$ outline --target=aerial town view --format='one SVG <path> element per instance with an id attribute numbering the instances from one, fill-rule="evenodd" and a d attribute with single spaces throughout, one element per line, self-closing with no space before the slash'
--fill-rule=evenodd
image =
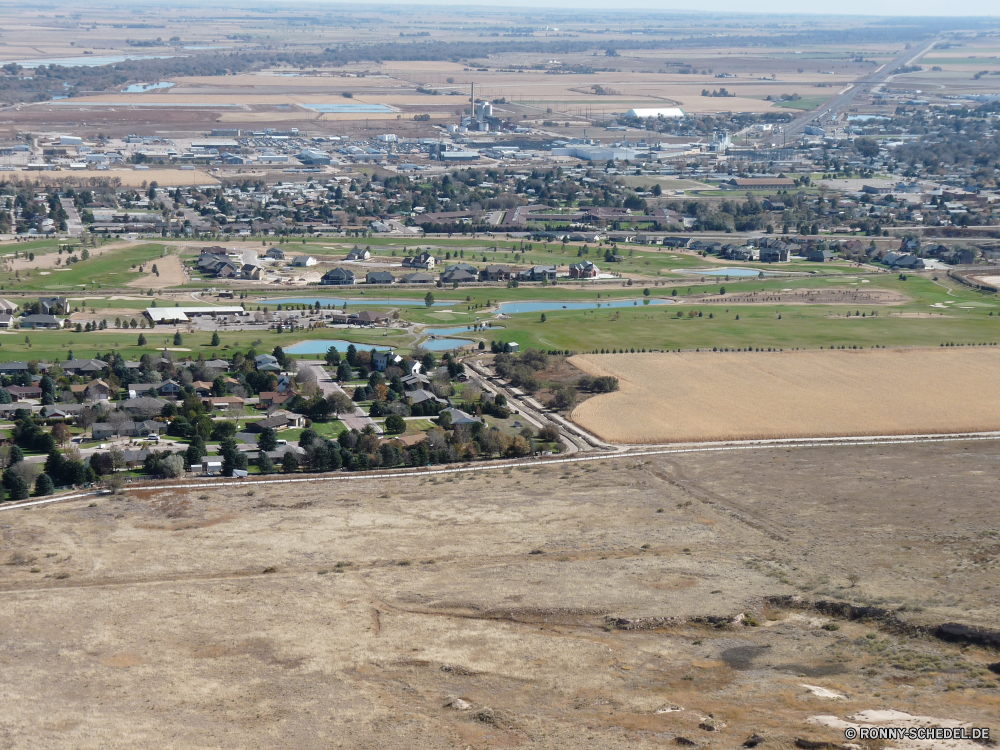
<path id="1" fill-rule="evenodd" d="M 980 0 L 944 7 L 882 0 L 831 7 L 682 3 L 678 6 L 333 4 L 3 3 L 0 39 L 0 748 L 455 748 L 741 748 L 825 750 L 979 750 L 1000 743 L 1000 16 Z"/>

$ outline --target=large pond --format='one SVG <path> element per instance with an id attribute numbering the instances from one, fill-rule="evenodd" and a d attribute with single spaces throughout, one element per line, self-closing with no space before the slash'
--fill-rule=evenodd
<path id="1" fill-rule="evenodd" d="M 96 56 L 87 55 L 80 57 L 19 60 L 15 62 L 25 68 L 34 68 L 45 65 L 53 65 L 67 67 L 92 67 L 108 65 L 123 62 L 127 60 L 158 59 L 169 59 L 176 55 L 146 55 L 134 56 L 118 55 Z"/>
<path id="2" fill-rule="evenodd" d="M 331 346 L 335 346 L 341 354 L 345 353 L 348 347 L 353 344 L 358 350 L 371 351 L 371 349 L 382 350 L 393 348 L 385 345 L 374 345 L 365 343 L 353 342 L 342 340 L 310 340 L 301 342 L 290 347 L 284 348 L 285 354 L 298 355 L 323 355 L 328 351 Z"/>
<path id="3" fill-rule="evenodd" d="M 418 345 L 422 348 L 431 351 L 448 351 L 465 346 L 474 344 L 475 342 L 467 339 L 449 338 L 439 338 L 437 339 L 427 340 Z"/>
<path id="4" fill-rule="evenodd" d="M 314 305 L 318 302 L 324 308 L 330 306 L 341 307 L 346 303 L 349 308 L 368 305 L 387 306 L 425 306 L 424 300 L 414 300 L 358 297 L 354 298 L 336 298 L 323 297 L 319 298 L 277 298 L 260 300 L 262 303 L 273 304 Z M 456 306 L 466 303 L 457 301 L 436 301 L 433 306 L 440 307 Z"/>
<path id="5" fill-rule="evenodd" d="M 759 269 L 745 268 L 722 268 L 724 269 L 701 270 L 684 270 L 683 273 L 717 277 L 723 277 L 727 276 L 734 277 L 758 277 L 761 272 Z M 775 275 L 774 272 L 763 271 L 764 275 Z"/>
<path id="6" fill-rule="evenodd" d="M 653 298 L 639 298 L 641 299 L 614 300 L 591 302 L 514 302 L 500 303 L 499 312 L 505 314 L 512 314 L 532 312 L 544 312 L 564 309 L 569 310 L 576 310 L 630 307 L 635 306 L 673 304 L 668 300 Z"/>
<path id="7" fill-rule="evenodd" d="M 159 82 L 155 83 L 143 84 L 139 83 L 130 85 L 123 89 L 123 93 L 141 93 L 153 90 L 166 89 L 173 87 L 176 84 L 172 82 Z"/>

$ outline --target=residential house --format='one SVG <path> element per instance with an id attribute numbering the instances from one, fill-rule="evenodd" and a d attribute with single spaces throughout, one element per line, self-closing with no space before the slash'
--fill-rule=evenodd
<path id="1" fill-rule="evenodd" d="M 62 328 L 62 321 L 59 319 L 49 314 L 29 314 L 21 317 L 18 322 L 22 328 L 29 329 L 58 329 Z"/>
<path id="2" fill-rule="evenodd" d="M 436 280 L 431 274 L 416 272 L 414 273 L 405 275 L 401 277 L 400 282 L 407 284 L 432 284 L 436 282 Z"/>
<path id="3" fill-rule="evenodd" d="M 94 379 L 85 384 L 75 384 L 70 386 L 70 390 L 75 396 L 92 401 L 106 400 L 110 400 L 110 386 L 101 379 Z"/>
<path id="4" fill-rule="evenodd" d="M 40 399 L 42 396 L 42 389 L 37 385 L 20 386 L 12 385 L 5 389 L 10 395 L 13 401 L 19 401 L 25 399 Z"/>
<path id="5" fill-rule="evenodd" d="M 525 281 L 555 281 L 557 272 L 556 266 L 546 266 L 538 265 L 522 271 L 518 273 L 518 279 Z"/>
<path id="6" fill-rule="evenodd" d="M 389 271 L 369 271 L 366 275 L 366 284 L 393 284 L 395 280 L 394 276 Z"/>
<path id="7" fill-rule="evenodd" d="M 237 278 L 240 274 L 241 266 L 238 266 L 234 263 L 227 261 L 223 261 L 215 266 L 214 270 L 216 278 Z"/>
<path id="8" fill-rule="evenodd" d="M 376 370 L 385 373 L 388 367 L 402 362 L 402 357 L 396 354 L 391 349 L 387 351 L 377 351 L 374 356 L 372 361 Z"/>
<path id="9" fill-rule="evenodd" d="M 262 354 L 255 357 L 255 363 L 257 371 L 272 372 L 278 373 L 282 370 L 277 360 L 273 355 L 267 354 Z"/>
<path id="10" fill-rule="evenodd" d="M 598 267 L 592 262 L 588 260 L 569 266 L 569 272 L 570 278 L 579 279 L 590 279 L 597 278 L 599 271 Z"/>
<path id="11" fill-rule="evenodd" d="M 285 256 L 284 251 L 277 247 L 271 246 L 273 247 L 269 248 L 265 254 L 265 258 L 272 260 L 284 260 Z"/>
<path id="12" fill-rule="evenodd" d="M 83 404 L 64 404 L 59 404 L 49 405 L 41 407 L 41 414 L 44 419 L 53 420 L 64 420 L 73 419 L 80 414 L 85 407 Z"/>
<path id="13" fill-rule="evenodd" d="M 808 251 L 806 258 L 808 261 L 815 262 L 827 262 L 833 260 L 835 256 L 831 251 L 815 248 Z"/>
<path id="14" fill-rule="evenodd" d="M 263 271 L 258 265 L 247 264 L 242 266 L 240 273 L 241 278 L 249 280 L 261 280 Z"/>
<path id="15" fill-rule="evenodd" d="M 418 372 L 404 376 L 401 379 L 405 390 L 416 390 L 428 388 L 430 387 L 430 379 L 426 376 Z"/>
<path id="16" fill-rule="evenodd" d="M 294 398 L 296 394 L 291 391 L 280 393 L 276 391 L 265 391 L 259 393 L 259 404 L 261 407 L 268 408 L 276 406 L 281 406 Z"/>
<path id="17" fill-rule="evenodd" d="M 301 427 L 304 421 L 301 416 L 293 413 L 282 410 L 274 413 L 261 420 L 250 422 L 246 425 L 245 431 L 249 433 L 260 433 L 266 428 L 278 430 Z"/>
<path id="18" fill-rule="evenodd" d="M 790 258 L 789 253 L 787 248 L 783 246 L 773 246 L 775 247 L 763 248 L 760 249 L 759 261 L 764 262 L 771 263 L 778 262 L 788 262 Z"/>
<path id="19" fill-rule="evenodd" d="M 443 414 L 447 413 L 451 418 L 451 422 L 452 426 L 466 425 L 470 425 L 484 422 L 481 418 L 475 417 L 455 408 L 447 408 L 438 413 Z"/>
<path id="20" fill-rule="evenodd" d="M 355 276 L 354 272 L 348 269 L 340 268 L 335 268 L 324 274 L 320 281 L 321 285 L 343 286 L 355 284 Z"/>
<path id="21" fill-rule="evenodd" d="M 12 315 L 18 311 L 18 305 L 6 299 L 0 299 L 0 313 L 4 313 Z"/>
<path id="22" fill-rule="evenodd" d="M 182 391 L 181 384 L 171 379 L 169 379 L 157 384 L 155 384 L 154 389 L 160 397 L 169 398 L 178 398 Z"/>
<path id="23" fill-rule="evenodd" d="M 0 313 L 0 328 L 12 328 L 14 324 L 15 320 L 14 316 L 10 314 L 4 313 Z"/>
<path id="24" fill-rule="evenodd" d="M 405 394 L 410 400 L 411 405 L 416 405 L 428 402 L 434 402 L 440 404 L 447 404 L 446 400 L 438 397 L 429 390 L 421 389 L 418 389 L 409 391 Z"/>
<path id="25" fill-rule="evenodd" d="M 402 263 L 403 268 L 408 269 L 433 270 L 436 260 L 429 252 L 422 252 L 415 256 L 404 257 Z"/>
<path id="26" fill-rule="evenodd" d="M 371 257 L 371 253 L 367 248 L 363 249 L 356 246 L 347 254 L 346 261 L 360 261 L 367 260 Z"/>
<path id="27" fill-rule="evenodd" d="M 61 363 L 62 369 L 68 373 L 75 375 L 95 377 L 107 370 L 108 366 L 104 361 L 96 359 L 72 359 Z"/>
<path id="28" fill-rule="evenodd" d="M 479 271 L 479 280 L 491 282 L 506 281 L 512 279 L 512 271 L 510 267 L 506 265 L 496 264 L 492 264 L 485 267 Z"/>
<path id="29" fill-rule="evenodd" d="M 205 407 L 211 409 L 220 409 L 238 408 L 244 406 L 244 399 L 239 397 L 230 396 L 228 397 L 211 397 L 203 399 L 202 402 Z"/>
<path id="30" fill-rule="evenodd" d="M 441 282 L 445 284 L 464 283 L 476 282 L 478 279 L 478 272 L 475 267 L 464 263 L 459 263 L 447 267 L 440 275 Z"/>
<path id="31" fill-rule="evenodd" d="M 102 422 L 94 423 L 91 427 L 93 438 L 97 440 L 110 438 L 118 436 L 125 437 L 143 437 L 149 434 L 159 435 L 164 426 L 163 422 L 158 422 L 154 420 L 147 420 L 143 421 L 127 421 L 115 423 Z"/>
<path id="32" fill-rule="evenodd" d="M 312 256 L 304 255 L 299 255 L 294 258 L 292 263 L 293 267 L 310 267 L 315 265 L 318 263 L 317 259 Z"/>
<path id="33" fill-rule="evenodd" d="M 66 297 L 39 297 L 40 313 L 51 316 L 63 314 L 68 314 L 69 307 Z"/>

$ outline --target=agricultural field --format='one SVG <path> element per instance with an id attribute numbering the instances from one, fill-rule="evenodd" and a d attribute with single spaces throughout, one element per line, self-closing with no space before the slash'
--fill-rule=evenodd
<path id="1" fill-rule="evenodd" d="M 572 419 L 607 441 L 629 444 L 836 436 L 856 436 L 991 431 L 1000 430 L 1000 404 L 987 393 L 980 395 L 949 386 L 1000 377 L 1000 350 L 990 346 L 934 349 L 846 350 L 717 353 L 580 355 L 570 361 L 589 375 L 618 377 L 621 390 L 587 400 L 573 411 Z"/>
<path id="2" fill-rule="evenodd" d="M 935 628 L 942 621 L 991 626 L 997 619 L 997 568 L 989 564 L 996 455 L 992 443 L 779 449 L 656 457 L 422 478 L 364 478 L 319 484 L 138 492 L 2 513 L 5 534 L 0 580 L 5 616 L 2 722 L 11 745 L 45 748 L 160 745 L 241 748 L 265 738 L 271 747 L 503 747 L 527 742 L 541 747 L 658 748 L 682 738 L 706 747 L 737 747 L 754 734 L 775 748 L 801 741 L 843 743 L 843 729 L 817 717 L 857 717 L 863 710 L 989 727 L 999 711 L 994 652 L 903 632 L 905 627 Z M 894 610 L 896 618 L 852 621 L 811 605 L 828 598 Z M 855 543 L 844 544 L 844 529 L 861 530 Z"/>

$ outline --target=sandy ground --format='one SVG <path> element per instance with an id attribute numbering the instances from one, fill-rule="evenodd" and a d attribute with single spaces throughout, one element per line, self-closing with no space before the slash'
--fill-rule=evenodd
<path id="1" fill-rule="evenodd" d="M 593 375 L 611 375 L 619 378 L 621 390 L 586 400 L 573 411 L 573 420 L 610 442 L 637 443 L 764 438 L 963 432 L 1000 430 L 1000 403 L 985 392 L 949 389 L 945 383 L 977 382 L 1000 375 L 1000 351 L 990 347 L 969 348 L 869 350 L 818 350 L 778 352 L 582 355 L 571 358 L 572 364 Z M 902 383 L 941 384 L 930 393 L 918 395 Z"/>
<path id="2" fill-rule="evenodd" d="M 759 732 L 770 747 L 791 747 L 797 738 L 843 742 L 843 731 L 811 720 L 824 714 L 846 719 L 868 709 L 894 710 L 989 726 L 1000 709 L 988 652 L 895 635 L 867 625 L 768 604 L 768 596 L 791 594 L 909 608 L 904 616 L 916 622 L 996 623 L 1000 587 L 990 556 L 996 446 L 976 443 L 904 447 L 776 450 L 608 461 L 453 478 L 362 480 L 326 484 L 147 493 L 0 514 L 0 595 L 5 613 L 0 652 L 0 733 L 6 746 L 46 748 L 162 747 L 265 748 L 636 748 L 674 746 L 679 735 L 711 748 L 732 748 Z M 815 687 L 847 697 L 833 700 L 816 694 Z M 690 617 L 724 617 L 720 627 Z M 746 624 L 723 625 L 740 614 Z"/>
<path id="3" fill-rule="evenodd" d="M 155 261 L 159 275 L 153 274 L 151 270 L 153 263 L 147 264 L 147 272 L 144 276 L 127 283 L 126 286 L 148 289 L 162 289 L 177 286 L 184 284 L 187 280 L 182 263 L 177 255 L 168 255 Z"/>

